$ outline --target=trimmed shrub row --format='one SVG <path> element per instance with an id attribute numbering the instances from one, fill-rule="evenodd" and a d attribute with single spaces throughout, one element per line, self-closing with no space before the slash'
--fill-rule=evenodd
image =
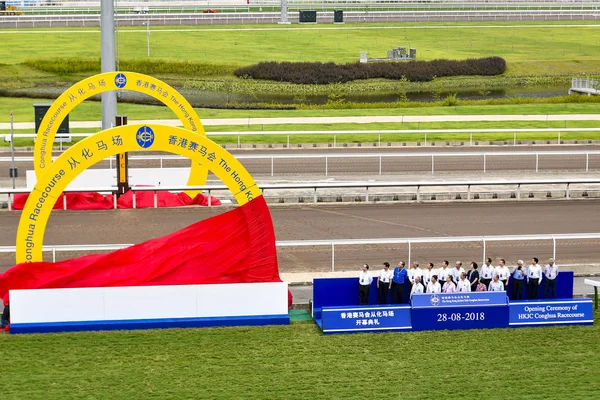
<path id="1" fill-rule="evenodd" d="M 397 80 L 405 78 L 409 81 L 431 81 L 436 77 L 481 75 L 488 76 L 498 75 L 504 73 L 506 69 L 506 61 L 498 56 L 478 59 L 452 60 L 441 59 L 429 61 L 385 62 L 340 64 L 315 62 L 263 62 L 253 65 L 240 68 L 235 71 L 235 76 L 264 80 L 268 80 L 301 84 L 323 84 L 340 83 L 363 79 L 378 78 Z"/>

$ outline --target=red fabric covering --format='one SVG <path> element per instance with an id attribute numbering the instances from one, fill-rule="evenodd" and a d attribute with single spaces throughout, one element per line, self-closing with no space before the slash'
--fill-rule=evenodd
<path id="1" fill-rule="evenodd" d="M 8 304 L 8 289 L 57 288 L 168 285 L 262 282 L 282 282 L 279 277 L 274 233 L 269 211 L 265 199 L 261 196 L 236 209 L 196 223 L 172 234 L 110 253 L 85 256 L 56 263 L 44 262 L 18 264 L 0 275 L 0 297 Z"/>
<path id="2" fill-rule="evenodd" d="M 94 192 L 83 192 L 79 193 L 67 193 L 67 208 L 70 210 L 101 210 L 114 208 L 113 200 L 113 194 L 104 195 Z M 176 207 L 193 205 L 208 206 L 208 196 L 201 194 L 196 195 L 193 199 L 185 193 L 181 192 L 176 194 L 163 191 L 157 193 L 157 205 L 159 208 L 166 207 Z M 136 192 L 136 208 L 154 208 L 154 192 Z M 117 199 L 117 208 L 124 209 L 128 209 L 133 208 L 133 193 L 129 191 Z M 15 195 L 13 207 L 17 210 L 23 210 L 29 194 Z M 64 194 L 61 194 L 53 207 L 55 209 L 63 209 L 63 198 Z M 211 196 L 211 205 L 222 205 L 219 200 Z"/>

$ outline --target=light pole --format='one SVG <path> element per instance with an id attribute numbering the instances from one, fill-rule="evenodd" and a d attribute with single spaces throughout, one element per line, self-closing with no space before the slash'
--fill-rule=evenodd
<path id="1" fill-rule="evenodd" d="M 150 21 L 148 21 L 144 24 L 147 26 L 147 56 L 150 57 Z"/>

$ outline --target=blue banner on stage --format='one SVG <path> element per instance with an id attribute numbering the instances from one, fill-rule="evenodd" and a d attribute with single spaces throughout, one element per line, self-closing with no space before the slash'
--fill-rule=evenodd
<path id="1" fill-rule="evenodd" d="M 324 333 L 376 332 L 380 331 L 409 330 L 412 328 L 411 321 L 411 306 L 391 306 L 365 306 L 343 307 L 323 307 L 321 312 L 322 320 L 322 329 Z"/>
<path id="2" fill-rule="evenodd" d="M 440 330 L 498 328 L 507 328 L 509 319 L 508 300 L 505 292 L 464 292 L 462 293 L 438 294 L 426 294 L 414 295 L 412 299 L 412 324 L 414 330 Z"/>
<path id="3" fill-rule="evenodd" d="M 492 305 L 507 305 L 507 297 L 506 292 L 461 292 L 459 293 L 420 294 L 413 295 L 411 302 L 412 308 L 449 307 L 455 307 L 476 306 L 483 305 L 487 306 Z"/>
<path id="4" fill-rule="evenodd" d="M 528 326 L 534 326 L 560 324 L 573 325 L 592 325 L 594 319 L 592 303 L 592 299 L 565 299 L 510 302 L 510 314 L 509 325 L 517 327 Z"/>

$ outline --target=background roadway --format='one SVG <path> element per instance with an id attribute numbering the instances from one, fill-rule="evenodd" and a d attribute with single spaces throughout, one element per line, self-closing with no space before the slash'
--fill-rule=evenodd
<path id="1" fill-rule="evenodd" d="M 295 155 L 306 154 L 354 154 L 381 153 L 392 154 L 427 153 L 477 152 L 526 151 L 564 151 L 575 150 L 580 151 L 600 149 L 599 145 L 574 145 L 562 146 L 516 146 L 436 147 L 432 146 L 394 147 L 296 149 L 271 149 L 229 150 L 235 155 L 250 154 L 254 155 L 289 154 Z M 328 160 L 328 175 L 376 175 L 379 171 L 379 158 L 335 158 Z M 273 165 L 276 176 L 325 175 L 325 159 L 291 159 L 276 159 Z M 435 158 L 435 173 L 483 173 L 483 156 L 448 156 Z M 382 174 L 406 174 L 425 173 L 431 175 L 431 157 L 421 157 L 399 158 L 382 158 Z M 486 169 L 488 173 L 518 171 L 535 172 L 535 156 L 487 156 Z M 541 154 L 539 158 L 539 170 L 543 172 L 555 171 L 570 172 L 584 172 L 586 165 L 586 155 L 560 156 L 545 156 Z M 271 159 L 265 159 L 244 159 L 240 160 L 252 175 L 271 175 Z M 160 168 L 160 160 L 130 160 L 129 168 Z M 163 167 L 189 167 L 190 163 L 186 158 L 179 160 L 163 160 Z M 589 155 L 589 170 L 600 170 L 600 155 Z M 33 168 L 33 162 L 16 162 L 21 178 L 25 178 L 25 171 Z M 0 179 L 8 178 L 10 162 L 1 162 L 0 167 Z M 96 164 L 93 168 L 109 168 L 108 160 Z M 32 156 L 31 152 L 20 152 L 15 156 Z M 4 160 L 11 154 L 3 151 L 0 155 Z"/>

